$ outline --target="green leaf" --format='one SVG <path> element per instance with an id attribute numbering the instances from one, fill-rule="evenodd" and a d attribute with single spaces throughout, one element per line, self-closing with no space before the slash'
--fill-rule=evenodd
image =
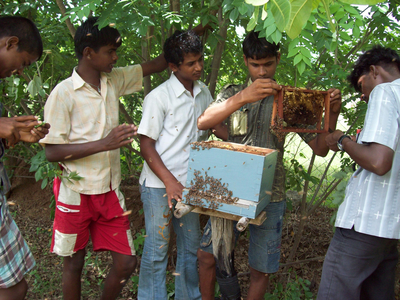
<path id="1" fill-rule="evenodd" d="M 330 29 L 333 33 L 335 30 L 335 26 L 332 20 L 331 15 L 332 14 L 330 6 L 331 0 L 321 0 L 322 3 L 326 14 L 327 19 L 328 19 Z"/>
<path id="2" fill-rule="evenodd" d="M 236 21 L 237 17 L 238 19 L 239 13 L 239 12 L 237 8 L 234 8 L 231 12 L 229 16 L 230 21 L 232 22 Z"/>
<path id="3" fill-rule="evenodd" d="M 352 39 L 348 33 L 344 31 L 340 31 L 340 36 L 343 40 L 347 41 L 351 41 Z"/>
<path id="4" fill-rule="evenodd" d="M 282 33 L 278 30 L 280 29 L 276 29 L 274 33 L 271 34 L 271 37 L 274 43 L 277 44 L 279 43 L 282 37 Z"/>
<path id="5" fill-rule="evenodd" d="M 267 28 L 265 32 L 266 32 L 266 36 L 269 37 L 271 35 L 272 35 L 273 32 L 275 32 L 276 28 L 275 24 L 273 24 Z"/>
<path id="6" fill-rule="evenodd" d="M 287 57 L 291 57 L 297 54 L 298 54 L 299 50 L 298 48 L 291 48 L 293 49 L 289 50 Z"/>
<path id="7" fill-rule="evenodd" d="M 246 28 L 247 31 L 252 31 L 255 27 L 257 24 L 259 12 L 259 7 L 256 7 L 253 13 L 249 23 L 248 24 Z"/>
<path id="8" fill-rule="evenodd" d="M 312 0 L 294 0 L 291 4 L 291 11 L 290 20 L 286 27 L 286 31 L 289 37 L 293 39 L 299 35 L 304 25 L 310 17 L 312 6 Z"/>
<path id="9" fill-rule="evenodd" d="M 35 176 L 35 180 L 38 181 L 44 177 L 42 177 L 43 173 L 44 169 L 45 168 L 41 167 L 36 171 Z"/>
<path id="10" fill-rule="evenodd" d="M 268 14 L 265 8 L 262 8 L 262 12 L 261 19 L 264 20 L 267 18 Z"/>
<path id="11" fill-rule="evenodd" d="M 246 30 L 248 31 L 252 31 L 255 27 L 257 24 L 256 20 L 255 18 L 251 18 L 248 24 L 247 25 Z"/>
<path id="12" fill-rule="evenodd" d="M 35 75 L 33 79 L 29 82 L 28 87 L 27 86 L 28 91 L 32 97 L 35 97 L 38 93 L 41 88 L 42 90 L 42 83 L 41 78 L 36 75 Z"/>
<path id="13" fill-rule="evenodd" d="M 300 75 L 305 71 L 306 63 L 305 65 L 304 61 L 301 61 L 297 66 L 297 70 L 298 70 Z M 314 182 L 313 179 L 312 181 Z"/>
<path id="14" fill-rule="evenodd" d="M 360 30 L 358 26 L 354 26 L 352 33 L 353 33 L 353 38 L 354 38 L 358 39 L 360 36 Z"/>
<path id="15" fill-rule="evenodd" d="M 239 12 L 241 15 L 245 15 L 247 12 L 249 7 L 244 3 L 239 7 Z"/>
<path id="16" fill-rule="evenodd" d="M 44 178 L 41 184 L 41 189 L 43 189 L 47 186 L 48 180 L 48 178 Z"/>
<path id="17" fill-rule="evenodd" d="M 270 0 L 270 4 L 271 12 L 274 17 L 276 24 L 277 28 L 282 32 L 285 28 L 288 23 L 291 16 L 291 4 L 289 0 Z"/>
<path id="18" fill-rule="evenodd" d="M 301 60 L 302 62 L 303 57 L 301 53 L 300 53 L 296 55 L 294 59 L 294 65 L 297 65 Z"/>

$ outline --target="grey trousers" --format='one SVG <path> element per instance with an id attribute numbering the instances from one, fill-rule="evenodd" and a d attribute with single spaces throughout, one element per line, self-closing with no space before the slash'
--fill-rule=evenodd
<path id="1" fill-rule="evenodd" d="M 398 253 L 397 248 L 398 240 L 377 237 L 356 232 L 352 229 L 336 228 L 334 236 L 331 242 L 324 261 L 322 275 L 318 293 L 317 300 L 391 300 L 395 299 L 394 289 L 395 283 L 395 271 L 398 258 Z"/>

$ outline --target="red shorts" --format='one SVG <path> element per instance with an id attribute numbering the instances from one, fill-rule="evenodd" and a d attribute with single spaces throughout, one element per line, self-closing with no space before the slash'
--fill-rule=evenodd
<path id="1" fill-rule="evenodd" d="M 90 195 L 80 194 L 68 188 L 62 183 L 59 185 L 55 184 L 56 207 L 51 248 L 51 252 L 63 256 L 70 256 L 79 250 L 84 249 L 89 241 L 89 236 L 91 236 L 94 251 L 112 251 L 127 255 L 135 255 L 135 251 L 131 234 L 128 217 L 123 215 L 126 210 L 124 198 L 119 189 L 102 194 L 96 195 Z"/>

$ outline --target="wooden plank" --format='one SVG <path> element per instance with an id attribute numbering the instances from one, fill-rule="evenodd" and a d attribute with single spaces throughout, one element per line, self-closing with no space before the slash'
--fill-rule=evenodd
<path id="1" fill-rule="evenodd" d="M 243 217 L 235 215 L 231 214 L 204 208 L 196 207 L 192 212 L 203 214 L 211 216 L 218 217 L 235 221 L 238 221 Z M 265 210 L 264 212 L 263 210 L 255 219 L 250 219 L 250 224 L 259 225 L 260 225 L 267 219 Z"/>

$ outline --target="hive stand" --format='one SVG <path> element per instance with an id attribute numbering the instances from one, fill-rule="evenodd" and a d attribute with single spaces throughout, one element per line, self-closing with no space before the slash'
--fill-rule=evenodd
<path id="1" fill-rule="evenodd" d="M 232 284 L 232 279 L 237 280 L 233 262 L 234 239 L 233 234 L 233 221 L 237 221 L 236 228 L 240 231 L 244 231 L 248 224 L 261 225 L 267 217 L 263 210 L 270 201 L 276 161 L 278 152 L 275 150 L 216 141 L 195 143 L 190 151 L 188 175 L 182 201 L 177 203 L 173 214 L 178 218 L 189 212 L 202 213 L 210 216 L 211 222 L 213 252 L 216 262 L 218 277 L 224 278 L 219 282 L 221 293 L 233 293 L 232 299 L 240 299 L 240 290 L 238 282 Z M 192 190 L 201 174 L 205 182 L 215 182 L 219 187 L 224 186 L 231 192 L 231 200 L 236 199 L 235 203 L 222 203 L 214 204 L 225 195 L 218 195 L 218 191 L 212 190 L 211 184 L 204 184 L 202 194 Z M 229 282 L 229 286 L 224 286 L 224 282 Z M 213 194 L 214 198 L 210 197 L 209 193 Z"/>

